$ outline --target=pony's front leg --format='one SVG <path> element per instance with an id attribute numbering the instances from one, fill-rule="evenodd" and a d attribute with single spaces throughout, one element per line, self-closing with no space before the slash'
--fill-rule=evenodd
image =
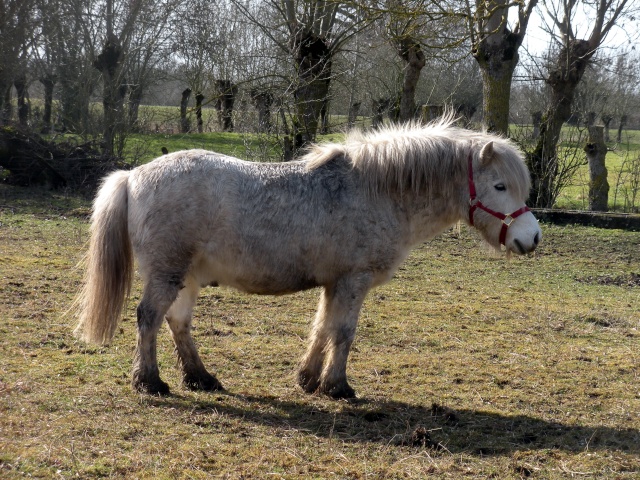
<path id="1" fill-rule="evenodd" d="M 207 371 L 199 355 L 191 333 L 192 312 L 199 290 L 199 285 L 193 278 L 187 277 L 184 288 L 180 292 L 177 298 L 167 313 L 166 318 L 171 332 L 179 362 L 183 373 L 183 385 L 192 390 L 202 390 L 211 391 L 224 389 L 216 377 Z"/>
<path id="2" fill-rule="evenodd" d="M 355 392 L 348 383 L 346 373 L 346 365 L 351 345 L 355 337 L 357 322 L 360 310 L 365 297 L 371 285 L 371 277 L 368 273 L 342 278 L 333 285 L 326 287 L 322 295 L 311 336 L 309 347 L 300 367 L 299 376 L 299 382 L 305 391 L 322 393 L 335 398 L 355 398 Z"/>
<path id="3" fill-rule="evenodd" d="M 326 321 L 328 306 L 330 302 L 330 296 L 327 288 L 321 294 L 318 307 L 310 335 L 309 340 L 309 345 L 305 354 L 300 363 L 298 374 L 298 382 L 305 392 L 309 393 L 313 393 L 318 389 L 325 357 L 325 348 L 328 342 L 329 329 Z"/>

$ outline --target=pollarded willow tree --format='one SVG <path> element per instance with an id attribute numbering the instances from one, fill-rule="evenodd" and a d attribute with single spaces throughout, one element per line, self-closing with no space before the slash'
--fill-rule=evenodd
<path id="1" fill-rule="evenodd" d="M 483 95 L 483 124 L 488 131 L 508 134 L 510 97 L 513 74 L 519 60 L 519 49 L 524 39 L 531 14 L 538 0 L 512 2 L 508 0 L 475 0 L 474 7 L 466 0 L 467 16 L 472 47 L 472 53 L 478 64 L 482 75 Z M 513 28 L 509 27 L 509 10 L 513 7 L 517 8 L 517 20 Z"/>
<path id="2" fill-rule="evenodd" d="M 233 0 L 237 7 L 252 23 L 259 25 L 266 36 L 291 58 L 295 71 L 291 87 L 294 98 L 294 147 L 298 149 L 315 140 L 319 125 L 321 114 L 326 111 L 331 82 L 334 74 L 332 68 L 335 55 L 352 36 L 374 20 L 363 14 L 362 10 L 356 3 L 342 0 L 266 0 L 270 13 L 261 18 L 242 1 Z"/>
<path id="3" fill-rule="evenodd" d="M 364 2 L 369 5 L 368 11 L 371 18 L 379 17 L 383 25 L 384 35 L 396 51 L 403 62 L 401 88 L 398 96 L 397 109 L 397 120 L 403 123 L 412 119 L 416 116 L 415 94 L 422 70 L 427 63 L 427 56 L 435 56 L 436 52 L 450 50 L 460 45 L 464 40 L 464 34 L 458 28 L 460 19 L 433 0 L 381 0 L 377 2 Z"/>
<path id="4" fill-rule="evenodd" d="M 587 67 L 604 40 L 614 26 L 624 17 L 633 17 L 629 0 L 565 0 L 561 1 L 543 0 L 543 5 L 550 20 L 549 31 L 558 44 L 556 58 L 551 63 L 545 80 L 549 88 L 550 96 L 547 110 L 543 115 L 536 147 L 528 156 L 528 162 L 532 177 L 532 186 L 531 203 L 537 207 L 552 207 L 559 192 L 556 180 L 559 172 L 559 161 L 558 148 L 563 124 L 571 117 L 574 95 Z M 579 37 L 575 16 L 578 9 L 582 9 L 587 15 L 589 27 L 584 38 Z"/>
<path id="5" fill-rule="evenodd" d="M 121 154 L 123 147 L 122 136 L 126 128 L 125 100 L 127 91 L 124 66 L 132 35 L 140 12 L 146 0 L 134 0 L 130 2 L 117 3 L 113 0 L 106 0 L 104 10 L 100 12 L 105 26 L 102 47 L 93 62 L 93 66 L 101 73 L 103 85 L 103 155 L 110 156 Z"/>
<path id="6" fill-rule="evenodd" d="M 0 4 L 0 125 L 9 122 L 11 114 L 10 92 L 13 84 L 20 90 L 26 82 L 26 73 L 31 32 L 35 29 L 34 20 L 34 14 L 35 0 L 4 0 Z"/>

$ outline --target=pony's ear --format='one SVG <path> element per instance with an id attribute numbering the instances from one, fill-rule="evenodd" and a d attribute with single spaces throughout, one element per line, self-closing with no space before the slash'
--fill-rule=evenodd
<path id="1" fill-rule="evenodd" d="M 485 166 L 491 163 L 491 162 L 495 157 L 495 153 L 494 148 L 493 141 L 490 141 L 482 147 L 480 154 L 480 161 L 481 165 Z"/>

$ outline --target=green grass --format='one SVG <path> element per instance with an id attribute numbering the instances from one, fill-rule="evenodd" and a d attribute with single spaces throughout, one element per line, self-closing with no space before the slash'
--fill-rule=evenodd
<path id="1" fill-rule="evenodd" d="M 194 133 L 186 134 L 132 134 L 128 139 L 126 149 L 125 158 L 136 164 L 143 164 L 161 155 L 162 146 L 166 148 L 171 152 L 187 149 L 200 149 L 211 150 L 228 155 L 243 158 L 255 157 L 258 151 L 267 150 L 270 157 L 274 160 L 278 159 L 279 152 L 275 147 L 273 138 L 260 135 L 218 132 L 198 134 Z"/>
<path id="2" fill-rule="evenodd" d="M 113 346 L 97 348 L 84 345 L 71 337 L 72 319 L 63 316 L 80 284 L 81 272 L 75 266 L 86 249 L 88 203 L 76 197 L 0 185 L 0 477 L 5 478 L 286 478 L 638 478 L 640 474 L 640 232 L 543 225 L 544 240 L 536 254 L 507 261 L 486 250 L 470 230 L 451 231 L 415 250 L 390 283 L 370 293 L 364 306 L 348 372 L 360 400 L 347 402 L 306 395 L 295 384 L 295 365 L 305 348 L 305 337 L 317 302 L 318 290 L 282 297 L 250 296 L 223 288 L 205 289 L 197 305 L 194 335 L 206 364 L 217 372 L 228 392 L 208 394 L 182 389 L 168 332 L 163 328 L 159 340 L 159 369 L 174 393 L 168 397 L 151 397 L 132 393 L 128 382 L 135 338 L 135 306 L 141 290 L 137 282 Z"/>
<path id="3" fill-rule="evenodd" d="M 605 162 L 608 170 L 609 196 L 609 210 L 640 213 L 640 130 L 624 130 L 621 144 L 613 141 L 607 143 L 608 151 Z M 559 150 L 566 155 L 572 157 L 576 155 L 576 160 L 582 162 L 570 182 L 560 193 L 556 202 L 555 208 L 587 210 L 589 206 L 589 169 L 583 149 L 586 143 L 588 133 L 584 128 L 579 131 L 576 127 L 564 126 L 563 131 L 563 140 L 560 145 Z M 531 126 L 512 126 L 510 135 L 519 141 L 527 145 L 531 142 L 528 139 L 531 132 Z M 617 132 L 612 129 L 610 133 L 611 137 L 615 139 Z M 635 173 L 631 172 L 635 164 Z"/>

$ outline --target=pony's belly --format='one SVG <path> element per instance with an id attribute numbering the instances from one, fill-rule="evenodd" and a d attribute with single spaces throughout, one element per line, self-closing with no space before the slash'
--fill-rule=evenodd
<path id="1" fill-rule="evenodd" d="M 286 268 L 266 268 L 262 265 L 255 265 L 248 267 L 241 262 L 233 263 L 220 261 L 216 259 L 205 257 L 194 263 L 190 272 L 201 286 L 227 286 L 247 293 L 267 295 L 283 295 L 313 288 L 320 285 L 316 278 L 312 275 L 296 269 Z"/>

